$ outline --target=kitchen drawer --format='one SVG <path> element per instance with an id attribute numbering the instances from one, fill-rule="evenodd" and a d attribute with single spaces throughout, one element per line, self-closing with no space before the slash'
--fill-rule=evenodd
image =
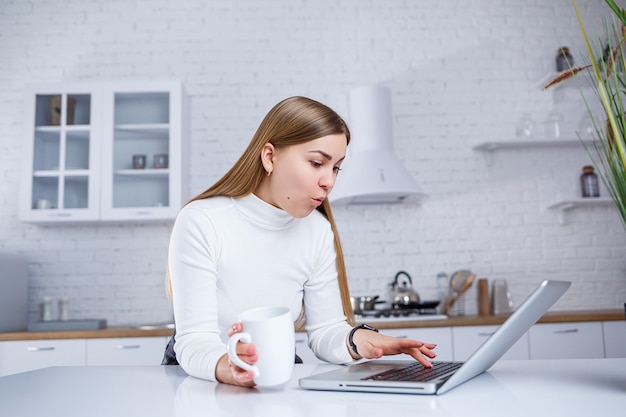
<path id="1" fill-rule="evenodd" d="M 602 326 L 602 322 L 573 322 L 571 323 L 546 323 L 534 325 L 529 331 L 530 351 L 530 355 L 531 359 L 567 359 L 590 358 L 604 358 L 604 352 Z"/>
<path id="2" fill-rule="evenodd" d="M 622 320 L 620 321 L 606 321 L 602 322 L 603 337 L 604 343 L 605 358 L 626 358 L 626 322 Z"/>
<path id="3" fill-rule="evenodd" d="M 161 363 L 168 337 L 140 337 L 138 338 L 119 338 L 87 339 L 87 365 L 92 366 L 127 366 L 158 365 Z"/>
<path id="4" fill-rule="evenodd" d="M 450 327 L 437 327 L 435 328 L 413 328 L 387 329 L 380 330 L 383 334 L 399 338 L 406 338 L 438 344 L 434 351 L 438 354 L 434 360 L 446 361 L 453 360 L 452 331 Z M 412 360 L 412 357 L 403 354 L 393 356 L 385 357 L 386 360 Z"/>
<path id="5" fill-rule="evenodd" d="M 86 363 L 86 347 L 84 339 L 74 339 L 70 340 L 66 339 L 52 339 L 48 340 L 34 340 L 12 341 L 0 342 L 0 376 L 23 372 L 51 366 L 84 366 Z"/>
<path id="6" fill-rule="evenodd" d="M 452 331 L 454 348 L 454 360 L 459 361 L 465 361 L 497 330 L 499 326 L 495 325 L 488 325 L 486 326 L 474 326 L 454 327 Z M 528 335 L 526 332 L 503 356 L 501 359 L 510 360 L 529 359 Z"/>

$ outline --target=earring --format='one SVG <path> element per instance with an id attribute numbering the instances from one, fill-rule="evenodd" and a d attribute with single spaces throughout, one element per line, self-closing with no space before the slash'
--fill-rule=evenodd
<path id="1" fill-rule="evenodd" d="M 271 169 L 268 169 L 267 174 L 268 177 L 271 175 L 272 171 Z"/>

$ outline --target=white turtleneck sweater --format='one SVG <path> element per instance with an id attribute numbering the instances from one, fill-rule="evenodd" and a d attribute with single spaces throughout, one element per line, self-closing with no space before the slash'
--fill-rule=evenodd
<path id="1" fill-rule="evenodd" d="M 252 194 L 243 198 L 215 197 L 191 202 L 180 211 L 172 232 L 169 249 L 169 267 L 172 285 L 176 334 L 175 351 L 178 362 L 189 375 L 215 381 L 215 368 L 220 357 L 226 353 L 227 328 L 238 321 L 239 313 L 252 308 L 270 305 L 282 305 L 290 308 L 294 321 L 299 316 L 304 298 L 307 331 L 310 347 L 320 359 L 333 363 L 347 363 L 353 360 L 345 344 L 346 337 L 350 328 L 343 313 L 335 263 L 336 257 L 330 224 L 316 209 L 306 218 L 293 218 L 284 211 L 268 204 Z"/>

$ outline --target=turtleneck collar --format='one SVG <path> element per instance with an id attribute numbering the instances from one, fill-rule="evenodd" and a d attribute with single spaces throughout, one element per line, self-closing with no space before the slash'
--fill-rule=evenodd
<path id="1" fill-rule="evenodd" d="M 259 198 L 255 194 L 251 193 L 250 195 L 240 198 L 231 198 L 232 202 L 236 209 L 246 217 L 267 228 L 276 230 L 283 229 L 289 226 L 295 219 L 285 211 L 270 204 Z"/>

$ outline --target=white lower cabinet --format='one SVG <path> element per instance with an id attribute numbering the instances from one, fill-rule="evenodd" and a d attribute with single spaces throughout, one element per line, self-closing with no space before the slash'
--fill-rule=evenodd
<path id="1" fill-rule="evenodd" d="M 605 357 L 610 358 L 626 358 L 626 321 L 606 321 L 602 323 Z"/>
<path id="2" fill-rule="evenodd" d="M 48 340 L 30 340 L 10 341 L 0 342 L 0 376 L 8 375 L 53 366 L 76 366 L 85 365 L 86 361 L 86 343 L 84 339 L 52 339 Z"/>
<path id="3" fill-rule="evenodd" d="M 468 359 L 472 353 L 478 349 L 497 329 L 498 325 L 487 325 L 485 326 L 469 326 L 455 327 L 452 329 L 454 352 L 454 361 L 464 361 Z M 529 359 L 528 333 L 525 333 L 503 356 L 501 359 L 510 360 Z"/>
<path id="4" fill-rule="evenodd" d="M 129 365 L 133 366 L 156 365 L 160 365 L 163 357 L 165 347 L 167 343 L 167 338 L 163 337 L 140 337 L 138 338 L 116 338 L 94 339 L 87 339 L 87 355 L 86 364 L 89 366 L 122 366 Z"/>
<path id="5" fill-rule="evenodd" d="M 53 366 L 83 366 L 160 365 L 168 338 L 166 337 L 139 337 L 135 338 L 70 339 L 32 340 L 6 341 L 0 342 L 0 376 L 18 373 Z"/>
<path id="6" fill-rule="evenodd" d="M 529 332 L 530 359 L 565 359 L 588 358 L 604 358 L 604 348 L 602 326 L 602 322 L 570 322 L 568 323 L 546 323 L 534 325 Z"/>

